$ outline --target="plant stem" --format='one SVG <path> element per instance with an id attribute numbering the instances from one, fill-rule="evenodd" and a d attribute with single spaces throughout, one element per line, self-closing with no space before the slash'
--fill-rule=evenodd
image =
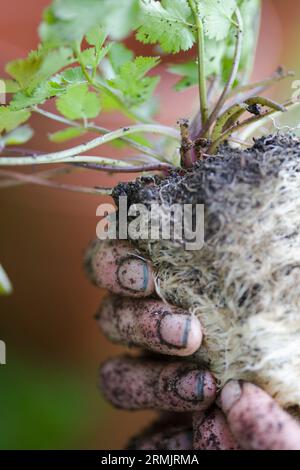
<path id="1" fill-rule="evenodd" d="M 279 70 L 273 77 L 262 81 L 242 86 L 234 89 L 228 96 L 227 100 L 234 101 L 231 99 L 235 96 L 234 103 L 244 103 L 247 99 L 252 98 L 262 93 L 277 82 L 286 78 L 294 76 L 294 72 L 288 72 L 284 73 Z M 223 112 L 224 110 L 224 106 L 223 107 Z M 226 106 L 229 104 L 224 105 Z"/>
<path id="2" fill-rule="evenodd" d="M 289 71 L 285 73 L 280 70 L 281 71 L 276 71 L 276 73 L 271 77 L 267 79 L 238 87 L 233 90 L 229 93 L 228 98 L 230 98 L 238 94 L 253 90 L 258 89 L 260 93 L 264 91 L 271 86 L 278 82 L 287 78 L 295 76 L 295 72 Z"/>
<path id="3" fill-rule="evenodd" d="M 124 167 L 131 166 L 127 162 L 110 158 L 106 158 L 95 156 L 88 156 L 66 156 L 62 158 L 56 159 L 50 161 L 46 159 L 42 161 L 30 161 L 28 156 L 26 162 L 21 163 L 17 160 L 21 161 L 22 157 L 9 158 L 9 163 L 3 165 L 6 166 L 19 166 L 47 164 L 70 163 L 92 163 L 101 165 L 114 166 L 120 166 Z M 1 159 L 6 157 L 0 157 L 0 167 L 2 164 Z M 41 157 L 45 157 L 45 155 L 41 155 Z M 17 163 L 14 162 L 17 161 Z"/>
<path id="4" fill-rule="evenodd" d="M 242 140 L 247 140 L 252 135 L 256 132 L 256 130 L 268 123 L 270 119 L 270 117 L 275 118 L 281 115 L 283 113 L 280 111 L 272 112 L 271 112 L 264 114 L 263 118 L 258 121 L 258 120 L 249 125 L 241 135 Z M 300 102 L 295 102 L 289 101 L 284 104 L 285 108 L 289 111 L 300 106 Z"/>
<path id="5" fill-rule="evenodd" d="M 42 154 L 42 152 L 40 151 L 27 148 L 20 147 L 16 147 L 8 146 L 10 147 L 5 147 L 0 150 L 0 156 L 2 152 L 3 153 L 4 150 L 9 153 L 16 154 L 16 156 L 24 155 L 25 156 L 29 154 L 33 155 L 37 155 L 35 156 Z"/>
<path id="6" fill-rule="evenodd" d="M 192 140 L 196 140 L 200 134 L 202 128 L 201 117 L 201 113 L 198 109 L 192 120 L 190 127 L 190 135 Z M 209 85 L 207 91 L 207 97 L 208 105 L 210 106 L 213 96 L 217 79 L 217 76 L 212 76 L 209 81 Z"/>
<path id="7" fill-rule="evenodd" d="M 221 143 L 227 139 L 231 134 L 237 131 L 254 123 L 257 123 L 264 120 L 271 115 L 282 114 L 282 110 L 278 110 L 278 106 L 277 103 L 275 108 L 274 106 L 271 110 L 261 114 L 260 116 L 254 116 L 245 120 L 244 121 L 233 126 L 228 129 L 214 142 L 212 144 L 209 150 L 209 153 L 215 153 Z M 295 106 L 300 104 L 299 102 L 297 103 L 291 100 L 290 100 L 283 104 L 283 109 L 292 108 Z"/>
<path id="8" fill-rule="evenodd" d="M 228 95 L 233 85 L 237 75 L 240 62 L 243 42 L 243 23 L 241 15 L 238 7 L 235 12 L 237 20 L 237 39 L 235 49 L 233 62 L 230 74 L 227 83 L 226 83 L 221 95 L 214 108 L 206 123 L 203 127 L 201 132 L 200 137 L 205 137 L 209 131 L 211 126 L 218 116 L 222 108 L 228 97 Z"/>
<path id="9" fill-rule="evenodd" d="M 39 107 L 35 107 L 31 109 L 37 113 L 43 116 L 53 120 L 67 125 L 71 127 L 80 128 L 82 127 L 81 124 L 75 121 L 72 121 L 65 118 L 56 114 L 49 112 Z M 164 161 L 164 156 L 159 154 L 149 147 L 138 143 L 131 139 L 124 137 L 120 137 L 120 140 L 127 143 L 131 147 L 136 149 L 143 153 L 152 157 L 160 161 Z M 97 133 L 103 135 L 109 134 L 111 131 L 103 127 L 95 125 L 91 125 L 89 124 L 86 128 L 87 131 Z"/>
<path id="10" fill-rule="evenodd" d="M 35 106 L 31 108 L 32 111 L 37 113 L 49 119 L 53 120 L 71 127 L 82 128 L 82 126 L 79 122 L 69 120 L 61 116 L 45 110 L 36 106 Z"/>
<path id="11" fill-rule="evenodd" d="M 218 118 L 212 132 L 211 140 L 214 142 L 220 138 L 225 127 L 230 128 L 234 125 L 241 115 L 247 110 L 251 113 L 250 106 L 259 104 L 263 106 L 267 106 L 272 109 L 281 113 L 286 111 L 285 107 L 267 98 L 258 96 L 253 97 L 249 98 L 242 103 L 233 105 L 229 108 L 222 114 Z"/>
<path id="12" fill-rule="evenodd" d="M 76 57 L 81 67 L 83 73 L 88 83 L 94 88 L 104 93 L 115 101 L 118 105 L 122 111 L 127 117 L 135 122 L 142 122 L 146 123 L 150 122 L 147 119 L 143 118 L 127 108 L 122 101 L 119 96 L 115 93 L 107 86 L 95 81 L 95 75 L 91 77 L 84 65 L 80 59 L 81 50 L 78 44 L 75 49 Z"/>
<path id="13" fill-rule="evenodd" d="M 274 101 L 267 98 L 258 96 L 255 96 L 250 98 L 245 101 L 246 104 L 251 106 L 252 105 L 259 104 L 263 106 L 267 106 L 276 111 L 285 112 L 286 112 L 286 108 L 282 105 L 279 104 Z"/>
<path id="14" fill-rule="evenodd" d="M 113 189 L 97 188 L 92 188 L 79 186 L 60 183 L 37 177 L 38 176 L 24 174 L 11 171 L 0 170 L 0 176 L 4 177 L 13 178 L 19 180 L 19 181 L 52 188 L 57 189 L 67 190 L 69 191 L 82 193 L 91 195 L 111 195 Z"/>
<path id="15" fill-rule="evenodd" d="M 209 148 L 209 152 L 210 154 L 214 154 L 217 150 L 221 143 L 225 141 L 231 134 L 255 122 L 257 122 L 261 120 L 267 116 L 269 116 L 275 112 L 275 111 L 271 110 L 273 111 L 268 111 L 264 113 L 259 116 L 254 116 L 248 119 L 244 120 L 244 121 L 233 126 L 226 130 L 216 141 L 212 143 L 211 147 Z"/>
<path id="16" fill-rule="evenodd" d="M 95 89 L 104 93 L 115 101 L 118 105 L 120 109 L 124 114 L 126 116 L 133 121 L 136 122 L 150 123 L 151 121 L 137 114 L 133 111 L 128 109 L 124 104 L 117 94 L 113 92 L 110 88 L 98 82 L 92 81 L 91 84 Z"/>
<path id="17" fill-rule="evenodd" d="M 204 58 L 205 57 L 204 40 L 203 24 L 197 10 L 197 7 L 194 0 L 188 0 L 191 9 L 193 14 L 196 26 L 197 33 L 198 53 L 198 76 L 199 90 L 200 106 L 202 125 L 206 124 L 208 117 L 208 106 L 207 97 L 206 78 Z"/>
<path id="18" fill-rule="evenodd" d="M 233 105 L 220 116 L 218 118 L 216 121 L 215 125 L 212 132 L 211 138 L 213 142 L 219 139 L 220 136 L 222 135 L 223 129 L 228 121 L 230 121 L 234 116 L 235 120 L 239 118 L 246 110 L 247 109 L 247 105 L 243 103 L 244 104 L 239 104 Z"/>
<path id="19" fill-rule="evenodd" d="M 56 163 L 74 161 L 75 156 L 83 153 L 89 150 L 108 143 L 121 137 L 124 136 L 140 132 L 151 133 L 163 135 L 179 140 L 179 133 L 174 129 L 165 126 L 148 124 L 141 124 L 119 129 L 103 136 L 98 137 L 92 140 L 74 147 L 58 152 L 51 153 L 38 156 L 10 157 L 0 157 L 0 166 L 28 165 L 35 164 L 39 164 Z M 86 157 L 82 157 L 81 161 L 85 162 Z M 88 157 L 91 158 L 98 158 L 96 157 Z"/>
<path id="20" fill-rule="evenodd" d="M 80 167 L 85 168 L 89 170 L 93 170 L 109 172 L 126 173 L 138 173 L 151 171 L 155 171 L 170 170 L 176 168 L 169 164 L 164 163 L 156 164 L 150 164 L 135 166 L 129 166 L 124 167 L 116 166 L 108 166 L 95 163 L 96 164 L 90 163 L 92 164 L 86 163 L 75 163 L 76 167 Z"/>
<path id="21" fill-rule="evenodd" d="M 75 170 L 76 170 L 76 167 L 70 166 L 66 166 L 68 167 L 61 167 L 41 172 L 36 173 L 34 176 L 45 179 L 52 178 L 58 176 L 66 175 L 70 173 Z M 4 180 L 0 180 L 0 189 L 8 188 L 14 186 L 19 186 L 27 183 L 26 182 L 20 180 L 16 181 L 15 179 L 6 179 Z"/>

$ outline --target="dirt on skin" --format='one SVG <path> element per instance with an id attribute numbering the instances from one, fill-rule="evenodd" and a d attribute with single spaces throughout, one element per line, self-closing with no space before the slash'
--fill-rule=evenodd
<path id="1" fill-rule="evenodd" d="M 191 422 L 191 416 L 184 417 L 182 424 L 176 423 L 172 424 L 172 418 L 168 415 L 160 419 L 148 427 L 141 433 L 131 439 L 127 446 L 127 450 L 193 450 L 193 434 L 191 426 L 187 424 Z"/>
<path id="2" fill-rule="evenodd" d="M 133 240 L 134 245 L 155 265 L 158 294 L 166 301 L 174 305 L 190 309 L 191 313 L 198 316 L 204 329 L 204 341 L 200 350 L 193 356 L 193 360 L 203 363 L 213 371 L 221 385 L 230 378 L 249 380 L 261 386 L 286 407 L 298 407 L 300 403 L 300 348 L 300 140 L 289 134 L 267 136 L 256 140 L 252 148 L 245 150 L 232 149 L 227 145 L 223 146 L 217 155 L 196 163 L 193 168 L 187 170 L 177 169 L 166 177 L 142 177 L 131 183 L 121 183 L 115 189 L 113 194 L 117 205 L 120 196 L 128 196 L 128 205 L 142 203 L 150 210 L 151 203 L 159 203 L 163 213 L 173 204 L 205 204 L 205 244 L 201 250 L 187 251 L 178 240 Z"/>
<path id="3" fill-rule="evenodd" d="M 212 404 L 215 397 L 216 389 L 215 384 L 210 374 L 205 371 L 199 371 L 197 364 L 188 363 L 184 364 L 171 362 L 164 358 L 156 357 L 149 359 L 143 357 L 138 359 L 130 356 L 124 356 L 106 362 L 101 369 L 99 380 L 99 385 L 106 398 L 117 407 L 131 410 L 144 409 L 158 409 L 168 411 L 175 411 L 179 409 L 183 411 L 202 411 Z M 190 391 L 195 380 L 195 375 L 199 382 L 199 389 L 192 393 Z"/>
<path id="4" fill-rule="evenodd" d="M 155 299 L 140 300 L 138 299 L 134 302 L 129 298 L 116 295 L 111 295 L 102 303 L 96 317 L 99 323 L 101 329 L 112 341 L 126 345 L 133 346 L 136 342 L 136 336 L 140 337 L 139 345 L 146 348 L 150 345 L 157 352 L 163 354 L 167 348 L 176 351 L 186 348 L 187 339 L 189 332 L 188 328 L 192 328 L 190 318 L 185 311 L 177 307 L 165 309 L 165 305 Z M 161 334 L 163 320 L 170 315 L 186 315 L 186 335 L 178 342 L 168 343 Z M 147 321 L 143 321 L 144 318 L 141 314 L 142 311 L 148 317 Z M 142 316 L 142 321 L 139 321 Z"/>
<path id="5" fill-rule="evenodd" d="M 239 450 L 240 447 L 234 438 L 230 430 L 223 413 L 217 407 L 213 406 L 202 414 L 198 413 L 194 414 L 193 419 L 194 448 L 197 450 Z"/>

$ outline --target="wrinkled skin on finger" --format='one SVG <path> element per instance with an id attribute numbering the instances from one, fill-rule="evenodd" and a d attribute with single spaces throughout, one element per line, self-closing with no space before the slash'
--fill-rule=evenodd
<path id="1" fill-rule="evenodd" d="M 107 399 L 117 407 L 130 410 L 147 409 L 153 409 L 182 412 L 207 409 L 216 398 L 216 386 L 214 378 L 208 371 L 202 370 L 194 364 L 178 362 L 173 363 L 128 357 L 121 357 L 106 362 L 103 366 L 100 373 L 100 387 Z"/>

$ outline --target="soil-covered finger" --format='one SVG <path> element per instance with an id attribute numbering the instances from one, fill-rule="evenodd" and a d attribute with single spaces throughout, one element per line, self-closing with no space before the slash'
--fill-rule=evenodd
<path id="1" fill-rule="evenodd" d="M 234 381 L 229 381 L 222 390 L 220 401 L 223 410 L 226 415 L 228 423 L 233 434 L 244 449 L 257 450 L 300 450 L 300 426 L 293 417 L 286 412 L 267 394 L 261 389 L 253 384 Z"/>
<path id="2" fill-rule="evenodd" d="M 85 270 L 89 279 L 97 286 L 105 288 L 114 293 L 134 297 L 145 297 L 155 293 L 155 287 L 153 271 L 150 262 L 139 256 L 129 243 L 125 241 L 106 241 L 96 240 L 91 244 L 86 253 L 85 258 Z"/>
<path id="3" fill-rule="evenodd" d="M 199 369 L 196 365 L 183 362 L 172 363 L 128 357 L 122 357 L 107 361 L 100 370 L 100 387 L 107 399 L 116 407 L 133 410 L 142 409 L 153 409 L 183 412 L 197 410 L 201 411 L 207 409 L 215 399 L 216 393 L 216 386 L 214 378 L 208 371 Z"/>
<path id="4" fill-rule="evenodd" d="M 195 450 L 239 450 L 240 446 L 239 445 L 233 436 L 226 421 L 224 414 L 218 409 L 215 407 L 204 413 L 196 412 L 193 417 L 193 445 Z"/>
<path id="5" fill-rule="evenodd" d="M 141 346 L 150 350 L 164 354 L 182 356 L 187 356 L 192 354 L 199 349 L 202 339 L 201 325 L 198 319 L 182 309 L 168 305 L 160 301 L 154 300 L 137 300 L 115 296 L 109 296 L 101 306 L 96 316 L 100 326 L 105 335 L 111 340 L 123 344 Z"/>
<path id="6" fill-rule="evenodd" d="M 128 450 L 193 450 L 193 434 L 192 427 L 174 426 L 164 427 L 166 428 L 156 432 L 149 430 L 139 436 L 134 437 L 129 443 Z"/>

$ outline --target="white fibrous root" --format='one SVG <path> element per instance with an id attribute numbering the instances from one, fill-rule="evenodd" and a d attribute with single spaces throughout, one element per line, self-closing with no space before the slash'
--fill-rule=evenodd
<path id="1" fill-rule="evenodd" d="M 125 193 L 132 203 L 160 202 L 162 215 L 173 203 L 196 203 L 205 205 L 205 243 L 202 249 L 195 251 L 188 251 L 176 240 L 139 240 L 134 242 L 152 260 L 157 272 L 157 291 L 165 301 L 186 308 L 199 317 L 204 330 L 204 341 L 199 351 L 191 358 L 207 365 L 216 376 L 221 387 L 228 379 L 241 379 L 253 382 L 262 387 L 287 408 L 300 406 L 300 141 L 292 135 L 278 135 L 258 140 L 251 149 L 243 151 L 222 147 L 219 155 L 198 163 L 184 174 L 176 173 L 167 178 L 143 179 L 115 188 L 115 198 Z"/>

